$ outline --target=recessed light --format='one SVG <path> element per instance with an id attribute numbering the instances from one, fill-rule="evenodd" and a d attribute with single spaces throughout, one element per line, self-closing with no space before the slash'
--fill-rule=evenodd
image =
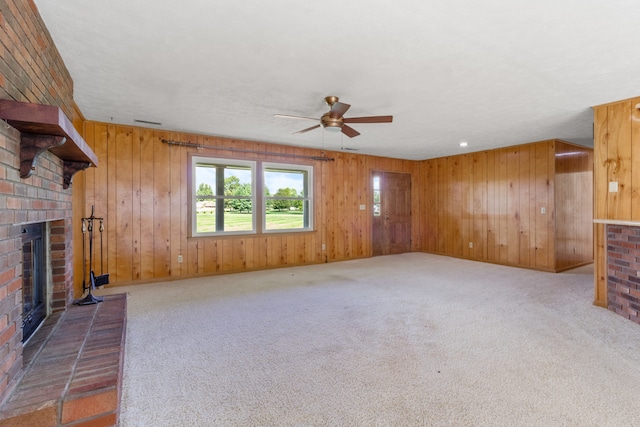
<path id="1" fill-rule="evenodd" d="M 459 143 L 460 147 L 467 147 L 468 145 L 468 143 L 464 141 L 463 141 Z"/>

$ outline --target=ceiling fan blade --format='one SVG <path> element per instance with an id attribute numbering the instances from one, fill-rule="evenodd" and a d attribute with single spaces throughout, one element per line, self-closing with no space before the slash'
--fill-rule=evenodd
<path id="1" fill-rule="evenodd" d="M 283 118 L 299 119 L 306 120 L 312 120 L 316 121 L 320 120 L 318 118 L 314 118 L 301 116 L 288 115 L 280 114 L 274 114 L 274 117 Z"/>
<path id="2" fill-rule="evenodd" d="M 342 133 L 343 133 L 349 137 L 352 138 L 357 136 L 361 134 L 360 133 L 354 129 L 347 125 L 344 125 L 343 123 L 342 129 Z"/>
<path id="3" fill-rule="evenodd" d="M 295 134 L 300 134 L 305 133 L 309 131 L 313 130 L 321 126 L 320 124 L 313 126 L 299 131 L 292 133 Z"/>
<path id="4" fill-rule="evenodd" d="M 333 103 L 331 107 L 330 118 L 336 119 L 342 117 L 346 111 L 350 108 L 350 104 L 345 104 L 337 101 Z"/>
<path id="5" fill-rule="evenodd" d="M 388 115 L 390 116 L 378 116 L 358 117 L 344 118 L 343 121 L 345 123 L 387 123 L 392 122 L 394 116 Z"/>

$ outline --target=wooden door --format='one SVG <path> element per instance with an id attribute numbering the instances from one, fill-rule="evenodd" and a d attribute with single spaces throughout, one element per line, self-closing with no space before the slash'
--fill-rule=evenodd
<path id="1" fill-rule="evenodd" d="M 404 253 L 411 251 L 411 175 L 402 173 L 374 172 L 372 177 L 373 183 L 373 212 L 372 247 L 374 256 Z"/>

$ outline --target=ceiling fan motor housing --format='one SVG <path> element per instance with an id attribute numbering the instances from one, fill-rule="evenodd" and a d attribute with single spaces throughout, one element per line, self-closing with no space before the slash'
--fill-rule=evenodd
<path id="1" fill-rule="evenodd" d="M 330 118 L 330 112 L 326 112 L 321 118 L 321 123 L 322 127 L 328 131 L 336 131 L 336 132 L 340 131 L 343 125 L 343 117 L 335 118 Z"/>

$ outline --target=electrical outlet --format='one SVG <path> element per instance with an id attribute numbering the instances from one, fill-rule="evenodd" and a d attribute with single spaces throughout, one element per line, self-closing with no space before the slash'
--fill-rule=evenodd
<path id="1" fill-rule="evenodd" d="M 178 263 L 182 263 L 183 261 L 183 257 L 182 255 L 178 255 L 177 260 Z"/>
<path id="2" fill-rule="evenodd" d="M 541 207 L 540 212 L 542 214 L 546 214 L 546 209 L 545 207 Z"/>
<path id="3" fill-rule="evenodd" d="M 322 249 L 323 251 L 326 250 L 326 244 L 324 243 L 322 243 Z"/>
<path id="4" fill-rule="evenodd" d="M 469 248 L 473 248 L 473 242 L 469 242 L 468 245 Z"/>
<path id="5" fill-rule="evenodd" d="M 359 207 L 361 211 L 367 210 L 366 209 L 366 205 L 362 204 L 359 206 Z"/>

